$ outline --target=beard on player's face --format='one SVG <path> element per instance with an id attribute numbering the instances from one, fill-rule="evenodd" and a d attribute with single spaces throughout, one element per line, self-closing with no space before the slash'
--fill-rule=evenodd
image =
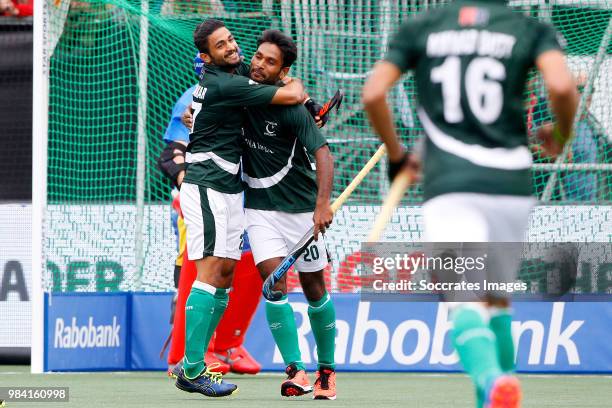
<path id="1" fill-rule="evenodd" d="M 223 69 L 233 69 L 238 67 L 241 63 L 240 58 L 237 47 L 229 49 L 223 50 L 223 52 L 213 51 L 209 54 L 212 64 L 219 67 Z"/>
<path id="2" fill-rule="evenodd" d="M 225 27 L 221 27 L 213 32 L 207 39 L 208 50 L 204 53 L 205 57 L 205 62 L 219 67 L 224 70 L 231 70 L 239 66 L 241 62 L 238 45 L 230 31 Z"/>
<path id="3" fill-rule="evenodd" d="M 283 67 L 282 63 L 283 55 L 279 47 L 275 44 L 264 42 L 258 47 L 251 60 L 250 76 L 253 80 L 263 84 L 275 85 L 287 74 L 288 68 Z"/>
<path id="4" fill-rule="evenodd" d="M 281 74 L 282 68 L 272 72 L 267 71 L 262 69 L 252 68 L 250 75 L 251 79 L 263 84 L 272 85 L 276 85 L 281 79 Z"/>

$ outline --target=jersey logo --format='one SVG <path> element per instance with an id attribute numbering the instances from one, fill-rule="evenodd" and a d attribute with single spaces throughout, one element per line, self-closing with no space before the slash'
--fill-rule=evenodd
<path id="1" fill-rule="evenodd" d="M 266 136 L 273 137 L 277 136 L 276 133 L 278 125 L 278 123 L 266 120 L 265 122 L 266 122 L 264 134 Z"/>
<path id="2" fill-rule="evenodd" d="M 251 79 L 249 79 L 248 82 L 251 85 L 259 85 L 259 83 Z"/>
<path id="3" fill-rule="evenodd" d="M 474 7 L 462 7 L 459 12 L 458 22 L 460 26 L 467 26 L 484 25 L 488 23 L 489 19 L 489 14 L 488 10 L 482 8 Z"/>

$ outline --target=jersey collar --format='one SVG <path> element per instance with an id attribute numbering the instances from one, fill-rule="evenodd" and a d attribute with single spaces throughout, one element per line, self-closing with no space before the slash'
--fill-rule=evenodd
<path id="1" fill-rule="evenodd" d="M 203 68 L 207 73 L 218 74 L 219 72 L 223 72 L 219 67 L 215 65 L 209 64 L 204 63 Z"/>
<path id="2" fill-rule="evenodd" d="M 225 71 L 220 67 L 212 64 L 208 64 L 204 63 L 203 69 L 207 72 L 214 74 L 222 73 L 231 74 L 226 71 Z"/>

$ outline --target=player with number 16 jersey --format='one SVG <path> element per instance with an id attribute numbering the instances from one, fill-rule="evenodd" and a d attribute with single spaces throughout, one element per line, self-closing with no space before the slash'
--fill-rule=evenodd
<path id="1" fill-rule="evenodd" d="M 509 10 L 499 0 L 487 2 L 471 2 L 459 1 L 443 9 L 433 11 L 402 25 L 398 34 L 391 40 L 385 60 L 397 66 L 402 72 L 414 68 L 419 105 L 418 116 L 427 135 L 425 149 L 428 158 L 423 164 L 425 199 L 452 192 L 467 192 L 527 196 L 531 195 L 531 154 L 528 148 L 523 108 L 523 93 L 528 73 L 538 55 L 549 50 L 560 50 L 554 28 Z"/>
<path id="2" fill-rule="evenodd" d="M 537 67 L 542 74 L 558 124 L 556 130 L 538 134 L 545 149 L 552 155 L 558 154 L 569 138 L 576 109 L 576 89 L 553 28 L 507 8 L 502 0 L 459 0 L 447 6 L 432 10 L 404 23 L 389 45 L 389 50 L 384 60 L 378 63 L 363 89 L 363 101 L 373 126 L 387 146 L 390 178 L 394 179 L 397 174 L 416 171 L 422 166 L 424 199 L 423 212 L 424 238 L 425 242 L 452 243 L 521 242 L 524 238 L 531 209 L 535 203 L 531 187 L 531 153 L 529 149 L 523 109 L 523 94 L 530 69 Z M 445 299 L 451 301 L 453 328 L 452 340 L 462 364 L 476 386 L 477 408 L 515 408 L 520 406 L 521 397 L 520 384 L 511 374 L 514 369 L 514 348 L 511 330 L 510 298 L 508 292 L 484 290 L 474 296 L 459 291 L 444 293 Z M 406 70 L 414 70 L 419 106 L 417 111 L 426 136 L 420 154 L 406 154 L 398 141 L 386 100 L 386 94 Z M 487 246 L 485 271 L 488 281 L 514 282 L 519 265 L 521 246 L 507 245 L 500 250 L 495 246 Z M 465 255 L 457 248 L 453 255 Z M 442 249 L 433 256 L 441 256 Z"/>

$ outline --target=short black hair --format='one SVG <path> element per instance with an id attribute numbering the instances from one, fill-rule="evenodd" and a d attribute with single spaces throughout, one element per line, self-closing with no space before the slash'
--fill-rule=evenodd
<path id="1" fill-rule="evenodd" d="M 225 23 L 219 20 L 210 18 L 204 21 L 197 26 L 194 32 L 194 43 L 197 49 L 202 53 L 209 53 L 208 42 L 208 38 L 213 32 L 222 27 L 225 27 Z"/>
<path id="2" fill-rule="evenodd" d="M 262 43 L 271 43 L 277 45 L 281 51 L 283 61 L 282 62 L 282 67 L 290 67 L 294 63 L 297 58 L 297 46 L 291 37 L 278 30 L 271 29 L 263 31 L 262 35 L 258 38 L 257 43 L 258 48 Z"/>

